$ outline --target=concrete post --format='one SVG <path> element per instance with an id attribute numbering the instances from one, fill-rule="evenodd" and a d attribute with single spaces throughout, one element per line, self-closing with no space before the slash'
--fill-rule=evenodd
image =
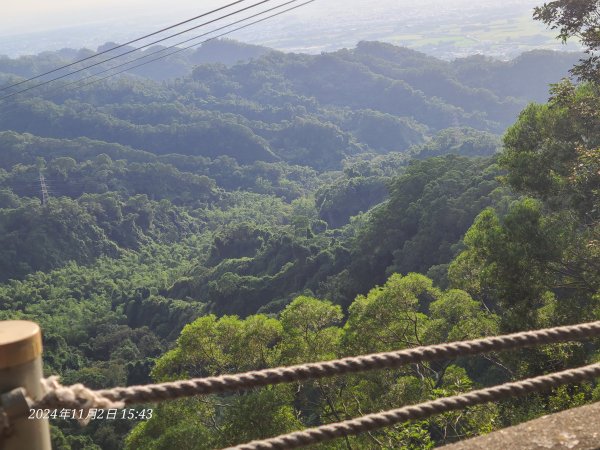
<path id="1" fill-rule="evenodd" d="M 38 325 L 32 322 L 24 321 L 0 321 L 0 394 L 5 394 L 17 388 L 24 388 L 31 399 L 39 399 L 42 395 L 40 380 L 43 378 L 42 363 L 42 348 L 41 331 Z M 30 419 L 28 413 L 23 417 L 10 420 L 10 428 L 6 436 L 0 438 L 0 449 L 5 450 L 51 450 L 49 423 L 47 419 Z"/>

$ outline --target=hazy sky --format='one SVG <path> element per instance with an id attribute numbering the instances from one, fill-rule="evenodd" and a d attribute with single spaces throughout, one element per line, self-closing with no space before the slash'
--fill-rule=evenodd
<path id="1" fill-rule="evenodd" d="M 233 2 L 233 0 L 171 0 L 167 2 L 163 0 L 15 0 L 2 0 L 3 4 L 1 9 L 0 22 L 0 30 L 4 34 L 10 31 L 23 32 L 25 28 L 31 27 L 31 31 L 59 28 L 89 22 L 103 21 L 109 19 L 121 19 L 123 15 L 154 16 L 157 21 L 161 15 L 173 16 L 187 13 L 194 15 L 201 11 L 207 10 Z M 169 7 L 165 8 L 166 3 Z"/>
<path id="2" fill-rule="evenodd" d="M 151 27 L 163 22 L 186 18 L 225 4 L 231 3 L 235 0 L 68 0 L 0 0 L 3 4 L 0 10 L 0 34 L 21 33 L 32 31 L 46 30 L 88 23 L 94 23 L 110 20 L 121 20 L 125 17 L 145 19 Z M 333 10 L 337 12 L 345 12 L 369 10 L 374 6 L 391 5 L 396 8 L 405 6 L 410 7 L 431 7 L 453 5 L 469 7 L 472 0 L 318 0 L 313 5 L 309 5 L 306 10 L 318 11 Z M 478 4 L 496 2 L 497 0 L 479 0 Z M 526 3 L 532 0 L 521 0 Z"/>
<path id="3" fill-rule="evenodd" d="M 315 52 L 355 45 L 358 39 L 383 40 L 404 46 L 404 35 L 415 36 L 424 20 L 429 21 L 429 28 L 423 32 L 437 30 L 445 33 L 444 28 L 436 27 L 443 22 L 455 28 L 474 24 L 465 22 L 483 13 L 484 22 L 473 19 L 479 28 L 487 28 L 487 21 L 510 20 L 516 11 L 526 23 L 531 16 L 531 8 L 544 0 L 410 0 L 317 0 L 312 4 L 245 30 L 235 32 L 231 37 L 246 42 L 260 44 L 285 50 Z M 234 2 L 234 0 L 0 0 L 0 53 L 13 56 L 63 48 L 95 48 L 106 42 L 123 42 L 158 29 Z M 228 22 L 283 3 L 287 0 L 274 0 L 239 16 L 211 26 L 207 30 Z M 222 15 L 256 3 L 261 0 L 247 0 L 217 14 Z M 539 33 L 539 28 L 530 32 L 521 26 L 521 34 Z M 473 40 L 486 40 L 486 36 L 466 36 Z M 504 40 L 513 37 L 501 35 L 492 38 Z M 448 33 L 458 33 L 449 29 Z"/>

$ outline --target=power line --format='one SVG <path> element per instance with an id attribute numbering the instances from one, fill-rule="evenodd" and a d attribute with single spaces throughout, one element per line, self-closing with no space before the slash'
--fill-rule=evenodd
<path id="1" fill-rule="evenodd" d="M 9 94 L 2 97 L 0 97 L 0 101 L 13 97 L 20 94 L 25 93 L 42 86 L 49 84 L 53 82 L 87 70 L 91 68 L 119 58 L 159 43 L 172 38 L 213 23 L 256 7 L 273 0 L 260 0 L 262 1 L 249 6 L 209 21 L 158 40 L 107 59 L 103 60 L 82 68 L 70 72 L 35 85 Z"/>
<path id="2" fill-rule="evenodd" d="M 226 32 L 210 38 L 178 49 L 174 51 L 139 64 L 132 66 L 109 75 L 92 81 L 76 87 L 75 89 L 79 89 L 129 71 L 149 64 L 211 41 L 257 24 L 299 8 L 316 1 L 317 0 L 310 0 L 293 7 L 292 7 L 242 26 L 233 29 Z M 70 86 L 74 85 L 103 73 L 109 72 L 117 68 L 125 66 L 159 53 L 172 49 L 183 43 L 198 39 L 209 34 L 245 21 L 281 7 L 295 2 L 300 0 L 291 0 L 285 3 L 229 24 L 195 37 L 143 56 L 97 73 L 68 83 L 54 88 L 50 92 Z M 0 101 L 7 99 L 10 96 L 0 97 Z M 15 95 L 24 92 L 19 92 L 14 94 Z"/>
<path id="3" fill-rule="evenodd" d="M 167 51 L 176 48 L 180 45 L 196 40 L 213 33 L 235 25 L 275 10 L 296 2 L 300 0 L 291 0 L 284 3 L 261 12 L 236 21 L 197 36 L 185 40 L 143 56 L 133 59 L 96 73 L 60 86 L 56 89 L 63 89 L 70 86 L 112 71 L 119 68 Z M 209 41 L 207 39 L 206 41 L 194 44 L 181 49 L 182 51 Z M 165 58 L 179 52 L 179 51 L 164 55 Z M 140 66 L 137 66 L 126 69 L 125 71 L 128 71 Z M 224 35 L 220 35 L 212 38 L 213 40 Z M 265 20 L 275 16 L 275 15 L 265 18 Z M 231 30 L 230 32 L 236 31 L 242 28 L 238 28 L 237 30 Z M 291 10 L 292 9 L 280 12 L 283 13 Z M 297 6 L 299 7 L 305 5 L 303 4 Z M 155 61 L 159 58 L 152 60 Z M 80 87 L 86 86 L 85 84 Z M 116 73 L 112 75 L 118 75 Z M 253 24 L 248 24 L 249 26 Z"/>
<path id="4" fill-rule="evenodd" d="M 186 20 L 162 29 L 124 43 L 111 48 L 62 66 L 11 85 L 0 88 L 0 92 L 23 84 L 72 66 L 108 53 L 126 46 L 140 41 L 177 27 L 222 10 L 243 2 L 248 0 L 238 0 L 234 2 Z"/>
<path id="5" fill-rule="evenodd" d="M 194 47 L 230 34 L 237 31 L 241 30 L 283 14 L 290 11 L 294 10 L 316 1 L 317 0 L 310 0 L 301 4 L 264 18 L 221 34 L 210 38 L 198 43 L 193 44 L 179 49 L 166 55 L 152 59 L 143 63 L 138 64 L 110 75 L 89 82 L 78 87 L 79 89 L 126 72 L 136 68 L 144 66 L 151 63 Z"/>

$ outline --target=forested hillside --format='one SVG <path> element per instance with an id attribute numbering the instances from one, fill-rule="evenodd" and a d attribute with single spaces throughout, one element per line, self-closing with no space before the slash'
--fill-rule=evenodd
<path id="1" fill-rule="evenodd" d="M 146 77 L 94 84 L 78 90 L 71 86 L 61 90 L 52 85 L 42 86 L 43 98 L 30 98 L 30 91 L 17 101 L 6 101 L 0 110 L 1 129 L 60 139 L 86 138 L 124 145 L 161 155 L 173 153 L 214 158 L 227 154 L 243 165 L 259 161 L 307 165 L 319 170 L 340 170 L 343 159 L 367 152 L 403 152 L 450 127 L 468 127 L 501 134 L 529 101 L 546 101 L 548 83 L 558 81 L 576 60 L 577 55 L 548 52 L 528 53 L 513 61 L 501 62 L 475 57 L 445 62 L 408 49 L 375 42 L 362 42 L 354 49 L 315 56 L 272 52 L 238 65 L 206 64 L 198 66 L 187 76 L 163 83 L 153 83 Z M 36 59 L 0 60 L 1 81 L 16 82 L 19 78 L 67 61 L 62 54 L 45 54 Z M 222 43 L 221 47 L 234 46 L 223 54 L 224 61 L 237 47 L 232 43 Z M 199 50 L 186 56 L 189 65 L 196 63 Z M 163 65 L 166 78 L 172 65 L 167 61 Z M 485 145 L 477 151 L 488 155 L 490 151 Z M 257 50 L 245 50 L 248 56 L 256 55 Z"/>
<path id="2" fill-rule="evenodd" d="M 362 42 L 355 48 L 321 55 L 287 54 L 220 40 L 204 48 L 123 77 L 77 89 L 48 86 L 0 104 L 0 317 L 36 320 L 44 329 L 46 373 L 62 375 L 63 384 L 79 382 L 95 388 L 232 372 L 455 340 L 597 318 L 598 280 L 598 119 L 595 114 L 600 98 L 596 84 L 559 83 L 579 55 L 534 51 L 507 63 L 478 56 L 446 62 L 403 48 L 376 42 Z M 596 357 L 594 348 L 566 345 L 524 352 L 297 385 L 162 404 L 147 423 L 96 422 L 83 429 L 64 421 L 53 422 L 53 443 L 58 450 L 212 448 L 468 390 L 473 387 L 568 366 Z M 599 397 L 600 391 L 590 384 L 516 402 L 483 407 L 332 444 L 324 448 L 429 448 Z M 16 59 L 0 58 L 0 83 L 9 84 L 90 53 L 66 51 Z M 49 187 L 49 199 L 42 203 L 40 177 Z"/>

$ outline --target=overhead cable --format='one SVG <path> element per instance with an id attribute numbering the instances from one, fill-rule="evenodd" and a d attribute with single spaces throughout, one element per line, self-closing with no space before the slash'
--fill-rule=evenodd
<path id="1" fill-rule="evenodd" d="M 58 89 L 62 89 L 78 84 L 83 81 L 88 80 L 122 67 L 127 66 L 136 62 L 165 52 L 172 49 L 178 48 L 178 50 L 163 56 L 168 57 L 179 52 L 210 41 L 210 39 L 183 48 L 179 48 L 180 45 L 196 40 L 222 30 L 281 8 L 290 4 L 297 2 L 301 0 L 291 0 L 284 3 L 231 23 L 194 37 L 139 57 L 132 60 L 121 63 L 117 65 L 73 81 L 65 84 L 58 87 Z M 116 73 L 110 76 L 119 74 L 141 66 L 132 66 L 123 71 Z M 222 34 L 211 39 L 216 39 L 226 34 Z M 160 57 L 147 62 L 149 63 L 160 59 Z M 281 12 L 282 14 L 295 8 L 292 8 Z M 265 18 L 265 20 L 276 16 L 273 15 Z M 229 31 L 232 32 L 240 30 L 241 28 Z M 255 22 L 247 25 L 249 26 L 259 22 Z M 307 3 L 305 3 L 297 6 L 300 7 Z M 84 84 L 79 87 L 83 87 L 88 84 Z"/>
<path id="2" fill-rule="evenodd" d="M 300 0 L 290 0 L 290 1 L 245 18 L 194 37 L 165 48 L 110 68 L 74 81 L 56 87 L 52 91 L 64 88 L 81 83 L 81 82 L 95 77 L 92 81 L 76 87 L 77 89 L 82 88 L 132 70 L 171 56 L 192 48 L 228 35 L 299 8 L 316 1 L 317 0 L 310 0 L 295 6 L 244 25 L 204 40 L 182 47 L 177 46 L 192 41 L 250 19 L 298 1 Z M 133 63 L 174 48 L 176 48 L 176 50 L 141 63 L 100 78 L 95 78 L 96 76 Z M 55 79 L 9 95 L 0 98 L 0 102 L 20 94 L 27 92 L 56 80 Z"/>
<path id="3" fill-rule="evenodd" d="M 218 8 L 170 26 L 134 39 L 106 50 L 96 53 L 95 54 L 78 60 L 43 73 L 11 85 L 0 88 L 0 92 L 24 84 L 42 77 L 89 60 L 108 53 L 148 38 L 193 21 L 207 16 L 248 0 L 238 0 Z"/>
<path id="4" fill-rule="evenodd" d="M 94 63 L 84 67 L 39 83 L 33 86 L 11 93 L 0 98 L 1 101 L 15 96 L 49 84 L 55 81 L 60 80 L 89 69 L 125 56 L 139 51 L 143 49 L 165 41 L 172 38 L 224 19 L 269 2 L 273 0 L 261 0 L 260 2 L 219 17 L 182 31 L 133 49 L 115 56 Z"/>
<path id="5" fill-rule="evenodd" d="M 316 1 L 317 0 L 310 0 L 303 3 L 275 14 L 273 14 L 264 18 L 226 32 L 197 43 L 192 44 L 188 46 L 182 47 L 175 51 L 170 53 L 133 66 L 115 73 L 92 81 L 78 87 L 81 88 L 107 79 L 112 77 L 129 71 L 136 68 L 144 66 L 151 63 L 194 47 L 228 35 L 232 33 L 249 27 L 299 8 Z"/>

